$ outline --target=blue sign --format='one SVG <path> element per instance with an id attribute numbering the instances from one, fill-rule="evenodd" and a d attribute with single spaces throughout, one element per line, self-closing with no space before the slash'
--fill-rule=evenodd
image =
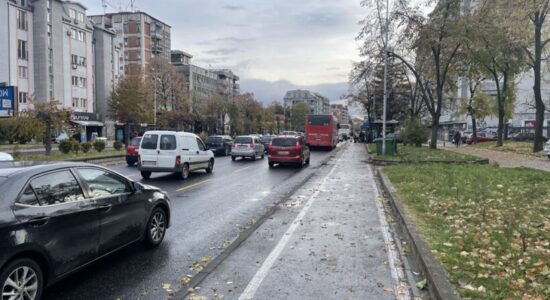
<path id="1" fill-rule="evenodd" d="M 0 87 L 0 117 L 10 117 L 14 115 L 15 103 L 15 95 L 14 88 L 13 86 L 9 86 L 7 87 Z"/>
<path id="2" fill-rule="evenodd" d="M 362 126 L 362 128 L 367 129 L 369 128 L 369 122 L 364 122 Z"/>

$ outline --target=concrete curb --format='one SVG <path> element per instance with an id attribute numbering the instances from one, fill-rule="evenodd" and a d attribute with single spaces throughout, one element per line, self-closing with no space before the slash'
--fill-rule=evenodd
<path id="1" fill-rule="evenodd" d="M 239 235 L 234 241 L 217 256 L 201 271 L 193 276 L 189 282 L 174 293 L 174 295 L 168 297 L 168 299 L 184 299 L 192 293 L 188 290 L 197 286 L 207 277 L 246 240 L 272 215 L 279 209 L 281 204 L 285 202 L 291 196 L 302 186 L 310 180 L 317 172 L 312 172 L 295 184 L 291 186 L 289 190 L 277 199 L 269 209 L 258 220 L 258 221 L 242 232 Z M 322 160 L 317 168 L 324 166 L 334 157 L 335 157 L 342 147 L 334 148 L 335 153 L 330 154 L 326 158 Z"/>
<path id="2" fill-rule="evenodd" d="M 386 160 L 372 159 L 371 162 L 373 165 L 380 166 L 396 165 L 403 164 L 426 164 L 430 163 L 441 164 L 455 164 L 459 165 L 464 164 L 478 164 L 482 165 L 489 164 L 489 159 L 480 159 L 469 161 L 448 161 L 442 160 L 420 161 L 392 161 Z"/>
<path id="3" fill-rule="evenodd" d="M 399 198 L 396 191 L 388 177 L 378 167 L 376 172 L 384 191 L 387 195 L 391 207 L 396 217 L 396 226 L 400 234 L 407 242 L 410 246 L 410 251 L 411 255 L 409 256 L 420 269 L 420 271 L 427 280 L 427 291 L 430 299 L 447 300 L 460 300 L 460 297 L 448 279 L 448 275 L 441 265 L 432 254 L 430 246 L 417 229 L 413 221 L 407 215 L 402 203 Z"/>

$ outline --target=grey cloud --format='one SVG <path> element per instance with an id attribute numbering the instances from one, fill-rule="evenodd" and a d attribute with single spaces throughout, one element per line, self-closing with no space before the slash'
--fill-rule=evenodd
<path id="1" fill-rule="evenodd" d="M 222 7 L 224 9 L 233 11 L 240 10 L 244 10 L 245 8 L 244 6 L 240 5 L 226 5 Z"/>
<path id="2" fill-rule="evenodd" d="M 225 38 L 220 38 L 215 41 L 227 42 L 231 42 L 240 43 L 254 41 L 257 39 L 255 38 L 244 38 L 232 37 L 229 37 Z"/>
<path id="3" fill-rule="evenodd" d="M 219 48 L 221 49 L 216 49 L 203 51 L 201 52 L 205 54 L 216 55 L 225 55 L 237 52 L 239 50 L 236 48 Z"/>

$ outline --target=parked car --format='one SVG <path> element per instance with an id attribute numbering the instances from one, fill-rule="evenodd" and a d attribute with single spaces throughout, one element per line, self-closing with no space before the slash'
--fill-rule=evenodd
<path id="1" fill-rule="evenodd" d="M 0 152 L 0 161 L 12 161 L 14 160 L 12 155 L 8 153 L 4 152 Z"/>
<path id="2" fill-rule="evenodd" d="M 477 135 L 477 141 L 478 143 L 482 142 L 495 141 L 498 139 L 490 133 L 482 132 L 478 132 Z M 473 135 L 472 135 L 467 139 L 466 143 L 470 146 L 473 142 Z"/>
<path id="3" fill-rule="evenodd" d="M 235 138 L 232 148 L 231 153 L 232 160 L 235 161 L 237 157 L 241 157 L 243 160 L 245 157 L 249 157 L 254 161 L 259 155 L 263 160 L 264 156 L 265 147 L 261 142 L 259 137 L 253 136 L 239 136 Z"/>
<path id="4" fill-rule="evenodd" d="M 299 134 L 298 132 L 294 131 L 284 131 L 279 135 L 286 136 L 298 136 Z"/>
<path id="5" fill-rule="evenodd" d="M 268 163 L 269 167 L 274 167 L 275 164 L 295 164 L 301 167 L 310 163 L 310 149 L 305 143 L 304 137 L 298 136 L 280 136 L 274 138 L 268 146 Z"/>
<path id="6" fill-rule="evenodd" d="M 519 133 L 510 138 L 511 140 L 516 141 L 533 141 L 535 138 L 535 133 L 533 132 L 522 132 L 520 133 Z M 543 136 L 543 140 L 546 141 L 549 139 Z"/>
<path id="7" fill-rule="evenodd" d="M 179 174 L 182 179 L 186 179 L 191 171 L 201 170 L 204 169 L 208 173 L 212 173 L 214 165 L 214 155 L 212 151 L 208 150 L 201 139 L 195 134 L 186 132 L 164 131 L 146 131 L 140 143 L 138 164 L 141 174 L 144 179 L 150 178 L 152 172 L 173 172 Z"/>
<path id="8" fill-rule="evenodd" d="M 544 154 L 548 156 L 549 159 L 550 157 L 550 140 L 546 142 L 544 149 Z"/>
<path id="9" fill-rule="evenodd" d="M 40 299 L 45 288 L 81 268 L 130 244 L 140 241 L 151 247 L 158 246 L 163 240 L 170 223 L 170 201 L 166 193 L 155 187 L 142 185 L 106 168 L 89 164 L 77 163 L 13 162 L 8 166 L 0 163 L 0 189 L 3 195 L 0 199 L 0 283 L 2 299 Z"/>
<path id="10" fill-rule="evenodd" d="M 222 135 L 217 135 L 213 136 L 209 136 L 205 141 L 206 147 L 210 150 L 215 154 L 218 154 L 226 156 L 230 154 L 232 145 L 233 144 L 233 140 L 230 136 Z"/>
<path id="11" fill-rule="evenodd" d="M 267 154 L 267 148 L 270 143 L 274 137 L 277 137 L 274 135 L 263 135 L 260 140 L 261 142 L 264 146 L 264 153 Z"/>
<path id="12" fill-rule="evenodd" d="M 137 163 L 139 155 L 138 154 L 139 147 L 142 137 L 138 136 L 131 139 L 126 151 L 126 161 L 129 167 L 130 166 L 134 166 L 135 163 Z"/>

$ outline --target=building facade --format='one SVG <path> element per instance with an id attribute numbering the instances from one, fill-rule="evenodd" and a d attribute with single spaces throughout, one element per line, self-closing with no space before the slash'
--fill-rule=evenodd
<path id="1" fill-rule="evenodd" d="M 92 16 L 92 20 L 101 17 L 106 18 L 103 22 L 112 28 L 116 32 L 115 45 L 121 48 L 123 54 L 119 60 L 124 70 L 125 74 L 136 74 L 146 71 L 147 66 L 153 58 L 162 58 L 169 62 L 171 57 L 171 27 L 165 23 L 143 12 L 128 12 L 110 13 L 103 16 Z"/>
<path id="2" fill-rule="evenodd" d="M 175 67 L 177 72 L 185 76 L 188 84 L 188 90 L 201 99 L 207 99 L 218 93 L 218 75 L 211 71 L 192 64 L 191 63 L 192 55 L 180 50 L 173 50 L 171 56 L 171 64 Z"/>
<path id="3" fill-rule="evenodd" d="M 346 124 L 350 123 L 350 118 L 349 114 L 348 107 L 342 104 L 332 104 L 334 105 L 330 105 L 330 110 L 331 114 L 335 116 L 340 124 Z"/>
<path id="4" fill-rule="evenodd" d="M 238 83 L 239 77 L 232 72 L 231 70 L 227 69 L 222 69 L 210 71 L 217 75 L 218 93 L 230 101 L 234 100 L 236 96 L 240 94 L 240 87 Z"/>
<path id="5" fill-rule="evenodd" d="M 285 109 L 290 109 L 294 105 L 300 102 L 302 102 L 308 105 L 310 109 L 310 114 L 330 114 L 330 103 L 329 99 L 317 93 L 306 90 L 295 90 L 287 91 L 284 97 L 283 101 Z"/>

